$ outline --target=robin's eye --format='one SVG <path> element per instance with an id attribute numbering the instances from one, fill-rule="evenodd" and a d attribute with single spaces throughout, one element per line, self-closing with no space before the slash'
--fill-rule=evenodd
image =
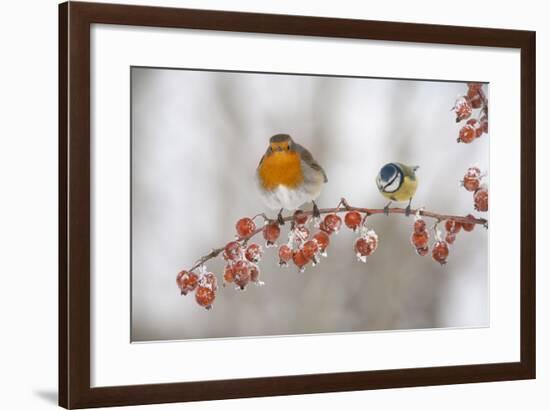
<path id="1" fill-rule="evenodd" d="M 288 150 L 290 149 L 290 145 L 288 144 L 286 147 L 287 151 Z"/>

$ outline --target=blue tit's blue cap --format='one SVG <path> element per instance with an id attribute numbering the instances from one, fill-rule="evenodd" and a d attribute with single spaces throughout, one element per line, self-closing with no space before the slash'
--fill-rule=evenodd
<path id="1" fill-rule="evenodd" d="M 395 165 L 391 163 L 384 165 L 380 171 L 380 179 L 383 181 L 390 181 L 398 171 Z"/>

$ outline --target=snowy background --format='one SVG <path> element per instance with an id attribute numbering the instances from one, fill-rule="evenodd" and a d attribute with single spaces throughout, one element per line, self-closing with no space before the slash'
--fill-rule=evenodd
<path id="1" fill-rule="evenodd" d="M 295 268 L 278 268 L 276 250 L 269 248 L 260 265 L 264 287 L 249 286 L 245 292 L 221 286 L 212 310 L 206 311 L 195 303 L 193 295 L 180 296 L 174 276 L 213 248 L 221 246 L 234 236 L 234 224 L 239 218 L 267 211 L 255 187 L 254 172 L 272 134 L 287 133 L 309 149 L 327 172 L 329 181 L 317 202 L 320 207 L 335 207 L 342 195 L 354 206 L 383 207 L 386 201 L 377 191 L 374 180 L 382 164 L 394 161 L 419 165 L 419 187 L 412 207 L 423 206 L 432 211 L 462 215 L 474 213 L 472 195 L 458 185 L 467 168 L 473 165 L 489 170 L 489 138 L 488 134 L 468 145 L 456 143 L 459 127 L 451 110 L 456 97 L 467 92 L 465 83 L 212 72 L 143 68 L 132 68 L 132 341 L 145 341 L 221 337 L 304 334 L 335 332 L 487 326 L 489 322 L 488 277 L 488 232 L 478 226 L 472 233 L 461 232 L 451 250 L 447 266 L 441 267 L 429 257 L 418 257 L 409 241 L 413 221 L 400 215 L 370 217 L 370 225 L 380 236 L 379 248 L 366 264 L 357 262 L 352 248 L 355 235 L 345 228 L 330 240 L 329 257 L 300 275 Z M 221 257 L 207 264 L 222 282 L 223 264 Z"/>

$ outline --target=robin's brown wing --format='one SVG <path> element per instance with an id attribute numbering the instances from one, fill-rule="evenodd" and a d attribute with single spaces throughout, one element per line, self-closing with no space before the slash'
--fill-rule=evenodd
<path id="1" fill-rule="evenodd" d="M 299 144 L 293 143 L 292 148 L 301 155 L 301 159 L 314 170 L 321 172 L 324 178 L 324 183 L 328 182 L 327 176 L 324 170 L 320 165 L 313 157 L 311 153 L 305 148 Z"/>

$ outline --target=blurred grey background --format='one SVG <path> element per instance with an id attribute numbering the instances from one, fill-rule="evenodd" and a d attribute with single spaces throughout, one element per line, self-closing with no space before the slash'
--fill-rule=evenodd
<path id="1" fill-rule="evenodd" d="M 233 239 L 236 220 L 266 210 L 255 187 L 254 172 L 272 134 L 289 132 L 296 141 L 308 147 L 327 172 L 329 180 L 318 201 L 320 207 L 335 206 L 343 195 L 353 206 L 384 207 L 385 201 L 376 189 L 374 179 L 383 163 L 395 161 L 419 165 L 419 188 L 412 206 L 423 206 L 432 211 L 462 215 L 474 213 L 472 195 L 458 185 L 467 168 L 473 165 L 489 170 L 489 137 L 485 135 L 469 145 L 456 143 L 459 127 L 451 110 L 456 97 L 467 92 L 464 83 L 196 71 L 132 67 L 132 342 L 197 338 L 301 334 L 336 332 L 488 326 L 489 322 L 488 277 L 488 231 L 478 226 L 472 233 L 461 232 L 451 248 L 447 266 L 441 267 L 428 256 L 418 257 L 409 241 L 413 220 L 399 215 L 370 217 L 370 225 L 380 236 L 379 248 L 366 264 L 357 262 L 352 248 L 355 235 L 345 228 L 332 239 L 328 258 L 300 275 L 295 268 L 279 268 L 275 249 L 268 249 L 260 265 L 265 286 L 249 286 L 245 292 L 221 286 L 212 310 L 207 311 L 196 304 L 193 295 L 181 296 L 175 282 L 177 272 L 192 265 L 201 256 Z M 223 262 L 220 257 L 206 265 L 222 282 Z"/>

